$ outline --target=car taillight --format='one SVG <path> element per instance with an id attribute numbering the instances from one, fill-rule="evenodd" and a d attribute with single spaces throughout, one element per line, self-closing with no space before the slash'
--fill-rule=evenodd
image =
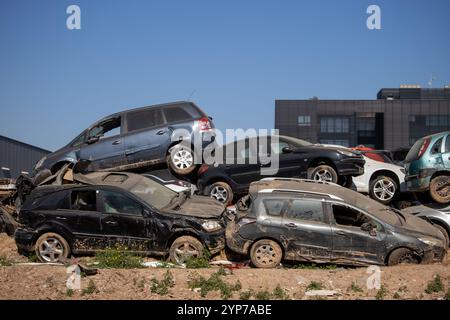
<path id="1" fill-rule="evenodd" d="M 420 149 L 418 153 L 418 159 L 420 159 L 423 155 L 427 149 L 430 143 L 430 139 L 428 138 L 424 140 Z"/>
<path id="2" fill-rule="evenodd" d="M 198 176 L 199 176 L 205 173 L 209 168 L 209 166 L 205 164 L 202 164 L 199 169 L 198 172 Z"/>
<path id="3" fill-rule="evenodd" d="M 212 130 L 212 126 L 209 118 L 205 117 L 202 118 L 198 120 L 198 125 L 200 132 Z"/>

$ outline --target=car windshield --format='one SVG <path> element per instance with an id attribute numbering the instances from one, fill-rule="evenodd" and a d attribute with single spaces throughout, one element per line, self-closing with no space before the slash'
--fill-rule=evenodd
<path id="1" fill-rule="evenodd" d="M 179 194 L 160 184 L 146 177 L 142 177 L 139 182 L 129 189 L 130 192 L 134 194 L 145 202 L 154 207 L 160 210 L 172 204 L 174 200 L 179 198 Z"/>
<path id="2" fill-rule="evenodd" d="M 309 142 L 304 140 L 292 137 L 283 136 L 279 136 L 280 140 L 283 141 L 287 142 L 296 146 L 310 146 L 313 144 Z"/>
<path id="3" fill-rule="evenodd" d="M 346 199 L 350 204 L 360 208 L 372 214 L 376 217 L 383 221 L 392 225 L 397 225 L 402 224 L 402 219 L 400 219 L 401 215 L 393 209 L 384 205 L 383 205 L 376 201 L 364 195 L 352 191 L 352 199 Z"/>

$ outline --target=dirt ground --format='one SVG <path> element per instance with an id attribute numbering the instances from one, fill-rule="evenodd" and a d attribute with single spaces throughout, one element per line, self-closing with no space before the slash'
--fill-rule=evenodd
<path id="1" fill-rule="evenodd" d="M 425 265 L 405 265 L 381 268 L 381 289 L 367 289 L 366 282 L 370 275 L 366 268 L 302 269 L 284 268 L 265 270 L 246 267 L 232 270 L 221 277 L 225 282 L 233 285 L 239 280 L 242 287 L 232 293 L 230 299 L 245 299 L 245 293 L 251 289 L 254 293 L 252 299 L 259 293 L 263 296 L 264 291 L 273 292 L 277 286 L 283 289 L 285 298 L 301 300 L 305 299 L 444 299 L 449 289 L 450 273 L 450 260 L 448 256 L 443 264 Z M 96 275 L 81 277 L 81 290 L 68 290 L 66 286 L 68 275 L 64 266 L 34 265 L 14 265 L 0 267 L 0 299 L 51 299 L 183 299 L 189 300 L 202 299 L 223 299 L 219 290 L 210 292 L 203 298 L 198 288 L 189 288 L 190 280 L 202 275 L 207 278 L 212 274 L 218 272 L 218 267 L 199 269 L 175 269 L 151 268 L 126 270 L 120 269 L 100 269 Z M 16 263 L 28 262 L 28 259 L 17 254 L 14 240 L 4 234 L 0 234 L 0 256 Z M 152 279 L 162 280 L 168 270 L 173 276 L 174 284 L 169 286 L 166 294 L 151 293 Z M 438 274 L 441 278 L 443 286 L 438 292 L 426 293 L 428 285 Z M 325 290 L 333 290 L 333 296 L 311 296 L 304 293 L 313 289 L 319 289 L 318 284 Z"/>

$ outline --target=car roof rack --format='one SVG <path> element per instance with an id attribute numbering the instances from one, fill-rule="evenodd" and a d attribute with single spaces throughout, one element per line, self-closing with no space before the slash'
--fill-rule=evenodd
<path id="1" fill-rule="evenodd" d="M 309 179 L 289 178 L 283 177 L 267 177 L 269 178 L 264 178 L 259 181 L 282 181 L 301 182 L 305 182 L 322 184 L 339 186 L 338 184 L 326 181 L 322 181 Z"/>
<path id="2" fill-rule="evenodd" d="M 296 193 L 301 193 L 311 195 L 316 195 L 332 199 L 337 200 L 344 201 L 343 199 L 334 195 L 330 194 L 323 193 L 319 192 L 307 191 L 303 190 L 287 189 L 278 189 L 274 188 L 276 189 L 263 189 L 258 191 L 258 193 L 272 193 L 277 192 Z"/>

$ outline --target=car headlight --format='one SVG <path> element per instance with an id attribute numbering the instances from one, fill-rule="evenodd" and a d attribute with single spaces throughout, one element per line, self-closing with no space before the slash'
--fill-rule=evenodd
<path id="1" fill-rule="evenodd" d="M 218 222 L 214 221 L 207 221 L 203 223 L 202 226 L 206 231 L 211 232 L 216 231 L 221 229 L 222 227 Z"/>
<path id="2" fill-rule="evenodd" d="M 350 151 L 342 150 L 337 150 L 340 154 L 350 157 L 355 157 L 356 155 L 356 154 Z"/>
<path id="3" fill-rule="evenodd" d="M 44 157 L 37 162 L 34 168 L 35 169 L 39 169 L 43 164 L 46 159 L 45 155 Z"/>
<path id="4" fill-rule="evenodd" d="M 431 246 L 443 246 L 443 242 L 437 239 L 426 237 L 422 237 L 417 239 L 424 243 Z"/>

